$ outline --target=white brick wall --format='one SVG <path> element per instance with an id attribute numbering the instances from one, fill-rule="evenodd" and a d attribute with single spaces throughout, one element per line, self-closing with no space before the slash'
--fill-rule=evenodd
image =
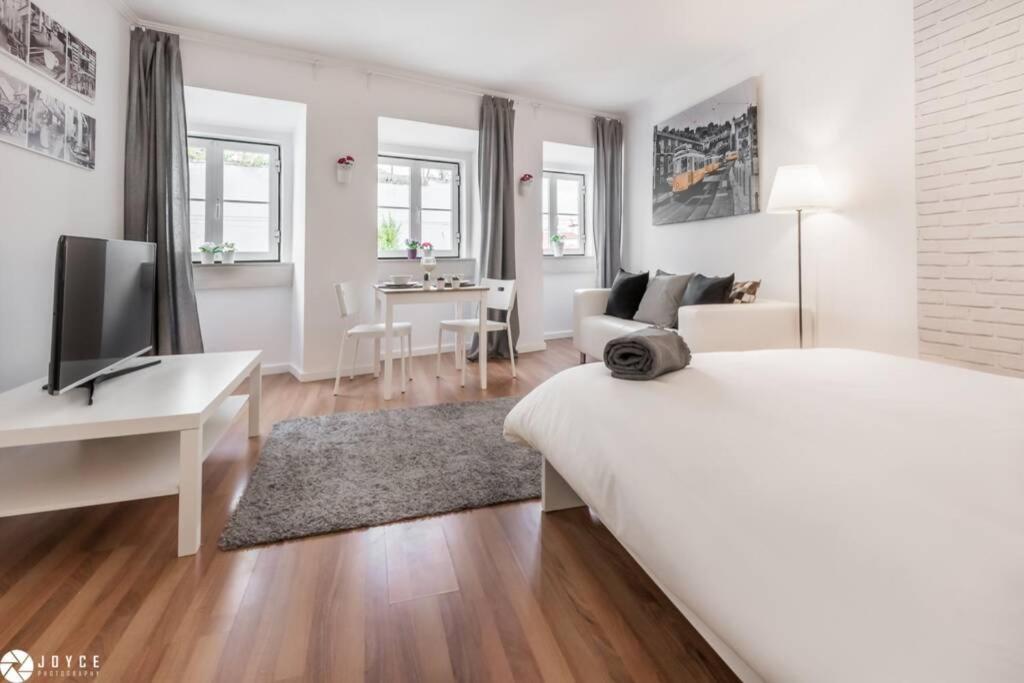
<path id="1" fill-rule="evenodd" d="M 1024 376 L 1024 80 L 1024 0 L 915 0 L 916 117 L 919 331 L 921 356 L 1001 373 Z"/>

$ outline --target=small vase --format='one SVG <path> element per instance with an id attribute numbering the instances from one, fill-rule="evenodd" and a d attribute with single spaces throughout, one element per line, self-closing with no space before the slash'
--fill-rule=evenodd
<path id="1" fill-rule="evenodd" d="M 206 265 L 211 265 L 215 263 L 216 254 L 209 252 L 200 252 L 201 264 Z"/>
<path id="2" fill-rule="evenodd" d="M 519 186 L 519 195 L 524 197 L 532 184 L 533 180 L 532 179 L 527 181 L 520 181 Z"/>
<path id="3" fill-rule="evenodd" d="M 563 242 L 556 242 L 552 244 L 552 248 L 553 254 L 555 258 L 561 258 L 564 254 L 564 250 L 565 246 Z"/>
<path id="4" fill-rule="evenodd" d="M 408 248 L 407 251 L 407 258 L 410 260 L 417 260 L 418 256 L 418 249 L 414 248 Z"/>
<path id="5" fill-rule="evenodd" d="M 336 168 L 336 172 L 337 182 L 342 185 L 348 184 L 352 166 L 339 164 Z"/>
<path id="6" fill-rule="evenodd" d="M 421 258 L 420 262 L 425 274 L 425 279 L 429 280 L 430 274 L 436 269 L 437 263 L 436 259 L 428 253 Z"/>
<path id="7" fill-rule="evenodd" d="M 226 252 L 226 251 L 221 253 L 221 262 L 224 264 L 233 264 L 235 261 L 235 251 Z"/>

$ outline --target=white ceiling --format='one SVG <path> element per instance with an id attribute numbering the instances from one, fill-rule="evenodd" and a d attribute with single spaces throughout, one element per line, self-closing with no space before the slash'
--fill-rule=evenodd
<path id="1" fill-rule="evenodd" d="M 689 70 L 744 50 L 765 34 L 799 21 L 800 15 L 824 4 L 819 0 L 508 0 L 239 0 L 124 0 L 144 20 L 215 33 L 472 84 L 491 90 L 523 95 L 605 111 L 621 111 Z"/>

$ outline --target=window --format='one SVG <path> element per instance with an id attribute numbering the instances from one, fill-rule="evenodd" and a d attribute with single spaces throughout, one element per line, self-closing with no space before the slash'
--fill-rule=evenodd
<path id="1" fill-rule="evenodd" d="M 236 261 L 280 261 L 280 149 L 277 145 L 197 137 L 188 137 L 188 150 L 190 185 L 190 226 L 193 260 L 199 261 L 198 246 L 205 242 L 221 243 L 230 242 L 236 245 Z"/>
<path id="2" fill-rule="evenodd" d="M 406 257 L 405 241 L 409 239 L 432 243 L 436 257 L 458 257 L 460 250 L 460 176 L 458 163 L 381 155 L 378 159 L 378 182 L 377 193 L 378 215 L 377 229 L 379 258 Z"/>
<path id="3" fill-rule="evenodd" d="M 550 238 L 552 234 L 562 235 L 565 245 L 563 253 L 573 255 L 584 255 L 586 242 L 585 225 L 585 176 L 581 174 L 547 171 L 543 172 L 542 196 L 543 254 L 553 254 Z"/>

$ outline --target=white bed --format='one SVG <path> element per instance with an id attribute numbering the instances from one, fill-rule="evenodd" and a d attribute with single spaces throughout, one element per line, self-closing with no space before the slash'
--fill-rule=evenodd
<path id="1" fill-rule="evenodd" d="M 697 354 L 689 368 L 648 383 L 613 380 L 603 364 L 589 364 L 558 374 L 525 397 L 505 420 L 505 435 L 536 447 L 547 460 L 546 509 L 570 506 L 574 490 L 695 624 L 744 680 L 807 683 L 1024 681 L 1024 381 L 920 361 L 859 351 L 823 349 Z"/>

